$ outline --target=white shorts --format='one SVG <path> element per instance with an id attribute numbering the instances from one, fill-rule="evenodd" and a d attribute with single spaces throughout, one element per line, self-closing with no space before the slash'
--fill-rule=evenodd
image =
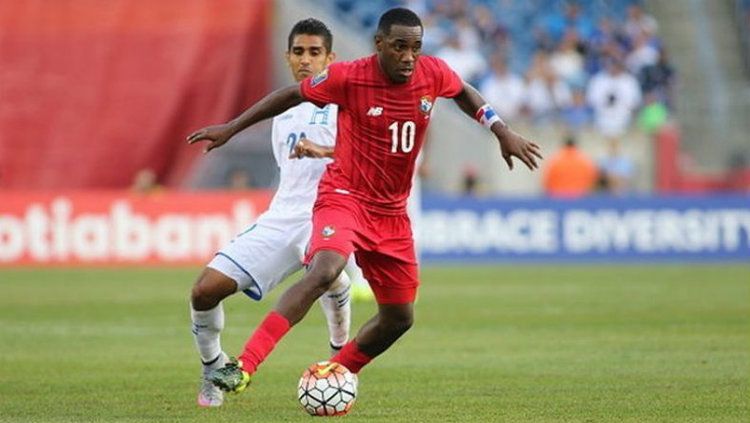
<path id="1" fill-rule="evenodd" d="M 240 234 L 217 253 L 207 266 L 220 272 L 237 282 L 238 288 L 254 300 L 259 300 L 287 277 L 303 267 L 302 262 L 311 235 L 312 225 L 310 217 L 268 215 L 264 213 L 256 223 Z"/>

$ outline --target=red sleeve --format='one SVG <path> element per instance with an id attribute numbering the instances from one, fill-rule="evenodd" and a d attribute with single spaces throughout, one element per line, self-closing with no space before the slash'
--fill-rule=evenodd
<path id="1" fill-rule="evenodd" d="M 346 68 L 346 62 L 338 62 L 330 65 L 323 71 L 313 76 L 306 78 L 300 84 L 300 90 L 303 97 L 317 106 L 322 107 L 330 103 L 343 105 L 345 100 L 344 91 Z"/>
<path id="2" fill-rule="evenodd" d="M 453 98 L 460 94 L 463 90 L 463 81 L 442 59 L 435 57 L 430 57 L 432 60 L 434 69 L 436 70 L 436 79 L 438 91 L 437 97 Z"/>

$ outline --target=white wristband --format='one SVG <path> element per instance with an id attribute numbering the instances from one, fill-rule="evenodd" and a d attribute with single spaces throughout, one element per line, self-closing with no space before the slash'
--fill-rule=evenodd
<path id="1" fill-rule="evenodd" d="M 489 104 L 485 104 L 477 110 L 475 116 L 478 121 L 489 129 L 496 122 L 501 122 L 503 126 L 505 123 L 497 114 L 494 110 Z"/>

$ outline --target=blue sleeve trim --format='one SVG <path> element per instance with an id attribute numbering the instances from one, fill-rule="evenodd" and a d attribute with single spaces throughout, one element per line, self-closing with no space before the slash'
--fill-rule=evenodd
<path id="1" fill-rule="evenodd" d="M 255 287 L 260 294 L 257 294 L 249 289 L 242 290 L 243 292 L 253 300 L 259 301 L 263 298 L 263 293 L 260 287 L 250 273 L 245 269 L 236 261 L 231 257 L 224 253 L 218 252 L 216 255 L 222 256 L 229 260 L 238 268 L 249 277 L 251 282 Z"/>

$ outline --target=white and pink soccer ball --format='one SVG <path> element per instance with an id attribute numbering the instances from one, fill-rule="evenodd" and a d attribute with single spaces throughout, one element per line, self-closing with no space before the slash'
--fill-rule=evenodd
<path id="1" fill-rule="evenodd" d="M 298 399 L 301 405 L 311 416 L 339 416 L 347 414 L 356 400 L 357 392 L 357 377 L 341 364 L 324 361 L 309 366 L 303 373 L 298 385 Z"/>

